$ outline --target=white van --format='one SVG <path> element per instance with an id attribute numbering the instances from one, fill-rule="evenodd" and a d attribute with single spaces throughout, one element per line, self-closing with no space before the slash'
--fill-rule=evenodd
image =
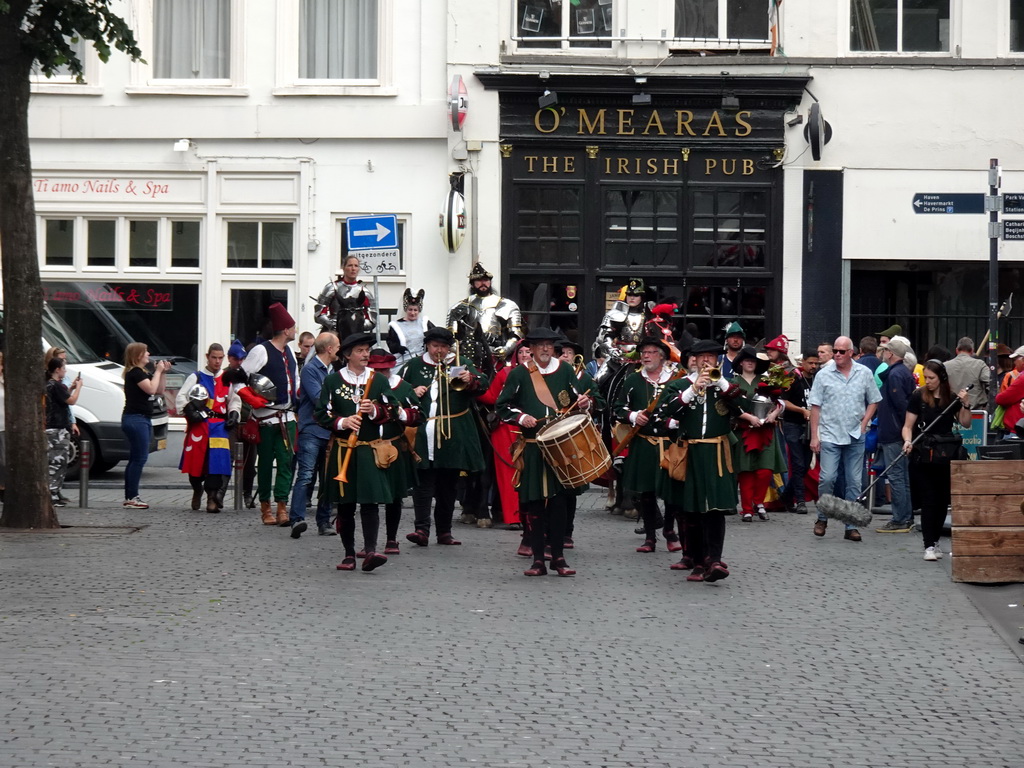
<path id="1" fill-rule="evenodd" d="M 92 448 L 90 470 L 97 472 L 106 471 L 128 457 L 129 451 L 127 441 L 121 429 L 121 418 L 125 400 L 121 365 L 99 358 L 56 313 L 44 304 L 42 318 L 42 346 L 44 351 L 54 346 L 66 349 L 69 376 L 74 377 L 81 374 L 84 383 L 77 402 L 72 409 L 82 437 L 90 441 Z M 150 452 L 166 448 L 168 417 L 163 396 L 153 396 L 153 435 Z M 68 475 L 77 473 L 78 442 L 73 441 L 73 454 Z M 3 306 L 0 304 L 0 336 L 3 324 Z"/>

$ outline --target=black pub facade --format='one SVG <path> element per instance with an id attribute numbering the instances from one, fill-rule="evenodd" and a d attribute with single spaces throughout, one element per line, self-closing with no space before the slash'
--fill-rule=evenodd
<path id="1" fill-rule="evenodd" d="M 643 278 L 653 298 L 677 304 L 677 323 L 695 322 L 701 336 L 721 338 L 724 324 L 738 318 L 752 339 L 779 333 L 782 259 L 784 115 L 798 106 L 807 77 L 652 77 L 647 80 L 629 75 L 551 75 L 542 80 L 535 74 L 477 73 L 486 88 L 499 90 L 501 152 L 502 250 L 501 271 L 503 292 L 518 301 L 530 325 L 549 324 L 588 346 L 607 307 L 630 277 Z"/>

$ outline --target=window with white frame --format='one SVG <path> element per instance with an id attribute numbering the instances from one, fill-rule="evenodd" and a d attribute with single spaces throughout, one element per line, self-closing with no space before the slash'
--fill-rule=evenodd
<path id="1" fill-rule="evenodd" d="M 222 95 L 244 95 L 242 89 L 245 57 L 244 12 L 248 7 L 240 0 L 133 0 L 128 21 L 136 31 L 144 60 L 131 62 L 133 84 L 125 90 L 129 93 L 178 93 Z"/>
<path id="2" fill-rule="evenodd" d="M 293 221 L 228 221 L 227 226 L 227 268 L 232 269 L 258 270 L 263 269 L 292 269 L 294 265 L 295 242 L 294 225 Z"/>
<path id="3" fill-rule="evenodd" d="M 950 0 L 850 0 L 851 13 L 850 28 L 850 50 L 860 52 L 948 52 L 950 48 Z"/>
<path id="4" fill-rule="evenodd" d="M 610 38 L 614 33 L 614 10 L 617 0 L 573 0 L 566 2 L 559 0 L 517 0 L 515 8 L 514 35 L 520 47 L 547 48 L 588 47 L 612 47 Z"/>
<path id="5" fill-rule="evenodd" d="M 1024 0 L 1010 0 L 1009 17 L 1009 50 L 1012 52 L 1024 52 Z"/>
<path id="6" fill-rule="evenodd" d="M 274 95 L 327 95 L 392 96 L 397 93 L 392 83 L 393 0 L 277 0 L 277 84 Z"/>
<path id="7" fill-rule="evenodd" d="M 299 16 L 298 77 L 304 80 L 375 80 L 378 76 L 378 42 L 379 8 L 377 0 L 300 0 Z"/>
<path id="8" fill-rule="evenodd" d="M 45 268 L 79 267 L 91 270 L 147 270 L 158 269 L 196 271 L 201 265 L 201 220 L 175 217 L 65 217 L 43 217 L 39 228 L 41 264 Z"/>
<path id="9" fill-rule="evenodd" d="M 675 38 L 709 40 L 741 40 L 763 42 L 769 40 L 769 0 L 675 0 Z"/>
<path id="10" fill-rule="evenodd" d="M 180 80 L 226 80 L 230 79 L 231 19 L 231 0 L 153 0 L 153 76 L 157 79 Z"/>

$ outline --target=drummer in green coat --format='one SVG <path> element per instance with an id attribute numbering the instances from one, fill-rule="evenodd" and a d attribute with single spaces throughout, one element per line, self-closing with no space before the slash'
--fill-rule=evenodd
<path id="1" fill-rule="evenodd" d="M 733 401 L 742 393 L 740 388 L 720 375 L 720 370 L 716 368 L 720 345 L 712 340 L 696 341 L 692 349 L 694 372 L 667 386 L 662 405 L 654 417 L 658 420 L 666 420 L 669 428 L 678 428 L 678 442 L 687 449 L 685 481 L 670 479 L 662 496 L 665 501 L 682 505 L 684 521 L 684 556 L 676 568 L 693 568 L 686 580 L 713 582 L 727 577 L 730 573 L 722 559 L 726 514 L 734 514 L 737 502 L 736 480 L 733 465 L 732 442 L 733 418 L 739 413 Z"/>
<path id="2" fill-rule="evenodd" d="M 376 371 L 378 375 L 386 378 L 393 393 L 393 399 L 387 403 L 392 418 L 381 426 L 381 437 L 393 444 L 398 452 L 398 457 L 388 469 L 388 476 L 394 492 L 393 500 L 385 505 L 385 555 L 399 555 L 400 551 L 397 537 L 401 519 L 403 501 L 415 485 L 417 459 L 409 439 L 410 432 L 415 436 L 415 427 L 420 420 L 419 400 L 408 383 L 393 372 L 397 358 L 385 348 L 372 349 L 367 367 Z"/>
<path id="3" fill-rule="evenodd" d="M 429 542 L 432 502 L 437 541 L 440 545 L 461 545 L 451 534 L 457 483 L 461 472 L 480 472 L 485 466 L 476 420 L 474 399 L 487 391 L 489 380 L 464 356 L 456 357 L 452 350 L 454 335 L 445 327 L 436 327 L 425 332 L 425 353 L 410 361 L 403 370 L 403 377 L 419 399 L 423 422 L 417 431 L 415 451 L 420 460 L 417 471 L 417 482 L 413 494 L 416 529 L 405 538 L 419 546 L 427 546 Z"/>
<path id="4" fill-rule="evenodd" d="M 360 507 L 365 554 L 361 570 L 371 571 L 387 562 L 387 557 L 376 552 L 379 527 L 379 503 L 388 504 L 395 496 L 386 471 L 380 465 L 388 462 L 378 446 L 370 445 L 381 440 L 380 426 L 390 418 L 385 403 L 392 393 L 386 377 L 377 375 L 367 367 L 374 338 L 373 334 L 357 333 L 348 336 L 341 343 L 340 355 L 346 360 L 346 366 L 325 378 L 314 416 L 320 425 L 332 431 L 324 487 L 330 501 L 337 504 L 338 530 L 346 555 L 336 569 L 348 571 L 356 569 L 355 514 L 357 503 Z"/>
<path id="5" fill-rule="evenodd" d="M 768 514 L 763 504 L 774 474 L 786 472 L 786 462 L 780 444 L 777 420 L 785 409 L 782 405 L 759 393 L 759 385 L 770 364 L 766 356 L 759 355 L 753 346 L 743 345 L 732 364 L 736 375 L 731 380 L 744 391 L 737 402 L 742 410 L 736 422 L 736 443 L 734 447 L 734 469 L 737 471 L 743 522 L 751 522 L 755 514 L 762 520 L 768 520 Z"/>
<path id="6" fill-rule="evenodd" d="M 666 363 L 670 355 L 669 346 L 663 341 L 654 337 L 645 337 L 637 346 L 642 364 L 640 370 L 626 377 L 619 391 L 613 414 L 619 425 L 615 430 L 639 428 L 629 443 L 623 467 L 622 482 L 624 490 L 638 499 L 646 541 L 635 551 L 643 553 L 655 552 L 659 512 L 656 493 L 664 481 L 661 463 L 668 438 L 658 422 L 653 419 L 653 414 L 676 370 L 676 366 Z M 679 551 L 678 536 L 672 531 L 665 534 L 671 551 Z"/>
<path id="7" fill-rule="evenodd" d="M 579 381 L 570 365 L 554 357 L 555 345 L 561 336 L 548 328 L 538 328 L 529 332 L 525 340 L 532 352 L 533 360 L 512 369 L 496 402 L 497 413 L 501 420 L 520 428 L 520 435 L 512 449 L 513 461 L 517 468 L 515 481 L 520 501 L 520 514 L 529 518 L 530 541 L 534 559 L 532 567 L 523 573 L 528 576 L 539 576 L 547 573 L 544 560 L 545 538 L 549 539 L 551 548 L 551 566 L 559 576 L 572 576 L 577 572 L 569 567 L 563 555 L 566 507 L 567 499 L 575 492 L 561 485 L 556 474 L 544 459 L 536 442 L 537 432 L 555 416 L 573 407 L 583 411 L 589 410 L 592 400 L 580 390 Z"/>

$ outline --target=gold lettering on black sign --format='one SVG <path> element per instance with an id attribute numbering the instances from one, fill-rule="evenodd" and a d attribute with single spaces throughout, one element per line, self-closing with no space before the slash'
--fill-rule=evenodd
<path id="1" fill-rule="evenodd" d="M 626 108 L 616 109 L 610 118 L 608 108 L 590 109 L 578 107 L 576 135 L 607 135 L 610 123 L 615 135 L 622 136 L 641 135 L 645 136 L 734 137 L 747 137 L 753 133 L 753 126 L 749 121 L 752 111 L 744 110 L 733 113 L 721 113 L 717 110 L 698 118 L 692 110 L 683 109 L 667 110 L 653 109 L 648 113 Z M 559 130 L 562 118 L 567 115 L 564 107 L 547 107 L 536 111 L 534 118 L 534 126 L 538 133 L 551 134 Z"/>
<path id="2" fill-rule="evenodd" d="M 617 156 L 604 156 L 600 171 L 607 176 L 661 176 L 668 177 L 680 175 L 680 157 L 634 156 L 627 157 Z M 577 173 L 575 155 L 523 155 L 527 174 L 562 175 L 573 175 Z M 754 176 L 756 171 L 754 158 L 741 157 L 703 157 L 704 176 Z M 588 147 L 588 157 L 597 158 L 598 147 Z M 688 151 L 683 159 L 688 160 Z"/>

